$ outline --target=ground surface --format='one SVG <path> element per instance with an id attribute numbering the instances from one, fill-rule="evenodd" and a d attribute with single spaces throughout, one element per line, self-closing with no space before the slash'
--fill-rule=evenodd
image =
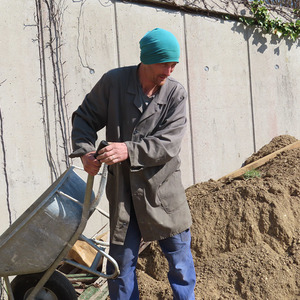
<path id="1" fill-rule="evenodd" d="M 252 178 L 247 180 L 243 177 L 224 182 L 210 180 L 190 187 L 186 191 L 193 218 L 192 235 L 192 248 L 197 276 L 197 280 L 195 292 L 197 300 L 203 299 L 207 300 L 224 299 L 236 300 L 241 299 L 300 300 L 300 148 L 283 152 L 258 169 L 261 177 Z M 172 299 L 172 293 L 167 282 L 167 263 L 156 243 L 153 243 L 140 254 L 137 270 L 141 299 L 146 300 L 157 299 L 165 300 Z M 247 164 L 296 141 L 295 137 L 287 136 L 278 136 L 246 160 Z"/>

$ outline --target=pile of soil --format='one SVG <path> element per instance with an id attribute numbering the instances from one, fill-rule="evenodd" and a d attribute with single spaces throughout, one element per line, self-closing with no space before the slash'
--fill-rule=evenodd
<path id="1" fill-rule="evenodd" d="M 211 180 L 188 187 L 186 193 L 193 217 L 192 234 L 192 249 L 197 277 L 195 292 L 197 300 L 203 299 L 207 300 L 222 299 L 266 299 L 273 300 L 277 299 L 290 300 L 300 299 L 300 148 L 282 152 L 262 166 L 258 168 L 258 176 L 248 179 L 241 177 L 225 181 L 217 181 Z M 157 243 L 152 243 L 140 255 L 138 262 L 137 272 L 141 299 L 147 300 L 156 299 L 166 300 L 173 299 L 167 278 L 168 265 Z M 277 137 L 246 160 L 245 165 L 297 141 L 294 137 L 286 135 Z"/>

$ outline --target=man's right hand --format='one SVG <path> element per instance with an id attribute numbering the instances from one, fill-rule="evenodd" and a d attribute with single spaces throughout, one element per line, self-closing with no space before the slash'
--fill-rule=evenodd
<path id="1" fill-rule="evenodd" d="M 94 156 L 96 152 L 94 151 L 92 152 L 86 153 L 85 155 L 81 156 L 81 160 L 85 171 L 89 174 L 93 176 L 97 175 L 101 166 L 101 164 Z"/>

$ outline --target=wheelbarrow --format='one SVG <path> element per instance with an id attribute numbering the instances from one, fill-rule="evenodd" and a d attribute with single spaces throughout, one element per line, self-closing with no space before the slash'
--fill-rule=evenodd
<path id="1" fill-rule="evenodd" d="M 82 235 L 88 219 L 97 206 L 104 189 L 106 178 L 107 166 L 103 164 L 103 170 L 98 192 L 95 198 L 93 192 L 94 176 L 88 175 L 86 183 L 74 170 L 78 167 L 73 166 L 68 169 L 32 204 L 0 237 L 0 277 L 4 278 L 9 300 L 40 300 L 73 300 L 78 298 L 74 287 L 64 274 L 56 269 L 63 261 L 69 263 L 95 276 L 107 278 L 115 278 L 120 274 L 117 262 L 107 254 L 102 246 L 108 246 L 106 243 L 89 239 Z M 97 262 L 93 263 L 90 268 L 70 260 L 66 259 L 67 254 L 78 239 L 88 242 L 101 256 L 111 262 L 114 267 L 114 274 L 103 273 L 97 270 Z M 9 276 L 16 276 L 10 283 Z"/>

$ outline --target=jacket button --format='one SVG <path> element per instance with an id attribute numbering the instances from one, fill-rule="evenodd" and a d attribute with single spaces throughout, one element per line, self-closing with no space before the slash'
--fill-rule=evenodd
<path id="1" fill-rule="evenodd" d="M 127 226 L 127 223 L 125 222 L 123 222 L 120 227 L 123 228 Z"/>

